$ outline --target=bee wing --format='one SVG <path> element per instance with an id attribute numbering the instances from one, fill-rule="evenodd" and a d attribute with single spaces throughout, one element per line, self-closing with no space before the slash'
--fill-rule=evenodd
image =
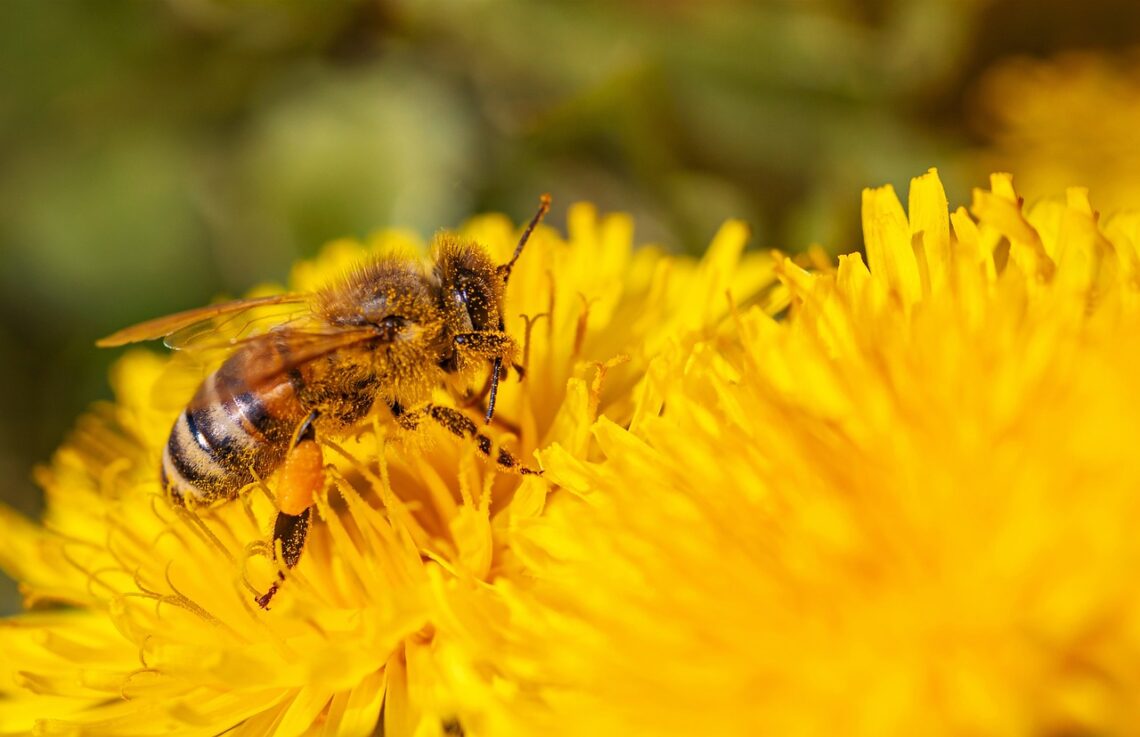
<path id="1" fill-rule="evenodd" d="M 276 305 L 294 306 L 289 312 L 295 317 L 305 313 L 308 299 L 306 295 L 293 293 L 240 300 L 205 306 L 146 321 L 119 331 L 96 342 L 98 347 L 115 347 L 137 342 L 163 338 L 168 346 L 175 349 L 181 349 L 196 341 L 200 341 L 209 336 L 219 336 L 224 333 L 223 324 L 238 329 L 228 339 L 217 342 L 232 342 L 235 337 L 247 332 L 254 323 L 268 319 L 273 316 L 260 314 L 242 323 L 237 319 L 242 315 L 260 308 Z M 274 324 L 286 322 L 278 314 Z"/>
<path id="2" fill-rule="evenodd" d="M 290 372 L 338 350 L 369 340 L 381 340 L 381 335 L 371 328 L 332 328 L 321 331 L 314 331 L 284 328 L 278 329 L 243 340 L 243 350 L 273 357 L 263 362 L 253 362 L 253 367 L 245 375 L 246 382 L 253 385 Z"/>
<path id="3" fill-rule="evenodd" d="M 358 328 L 330 328 L 323 331 L 279 328 L 241 339 L 228 346 L 214 346 L 176 352 L 166 364 L 153 386 L 152 399 L 154 407 L 175 412 L 185 407 L 187 401 L 207 376 L 214 371 L 236 350 L 248 351 L 252 356 L 242 373 L 243 380 L 250 386 L 269 385 L 276 384 L 278 378 L 339 349 L 369 340 L 376 340 L 382 338 L 375 330 Z"/>
<path id="4" fill-rule="evenodd" d="M 206 352 L 212 350 L 227 351 L 237 345 L 272 331 L 310 327 L 318 330 L 320 323 L 315 318 L 306 302 L 286 302 L 264 306 L 254 306 L 189 325 L 164 337 L 163 344 L 174 351 L 191 352 Z"/>

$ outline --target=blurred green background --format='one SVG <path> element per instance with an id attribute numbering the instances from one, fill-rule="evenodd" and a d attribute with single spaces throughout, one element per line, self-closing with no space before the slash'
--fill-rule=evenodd
<path id="1" fill-rule="evenodd" d="M 568 203 L 580 199 L 636 214 L 639 239 L 698 254 L 724 217 L 743 217 L 754 227 L 753 247 L 796 250 L 818 242 L 833 252 L 858 249 L 860 188 L 890 182 L 904 192 L 909 178 L 937 165 L 956 204 L 995 167 L 1031 172 L 1021 191 L 1049 191 L 1070 182 L 1101 187 L 1105 203 L 1130 196 L 1140 156 L 1132 131 L 1140 129 L 1139 9 L 1133 0 L 1073 4 L 1065 0 L 812 0 L 800 2 L 597 0 L 579 2 L 323 0 L 4 0 L 0 5 L 0 373 L 7 400 L 0 418 L 0 500 L 34 516 L 40 503 L 29 469 L 49 458 L 78 412 L 107 395 L 106 368 L 116 353 L 93 348 L 94 338 L 142 319 L 205 303 L 219 293 L 239 294 L 257 282 L 283 279 L 289 265 L 331 238 L 398 224 L 429 234 L 483 210 L 503 211 L 520 220 L 532 214 L 538 193 L 553 192 L 557 226 Z M 13 585 L 0 581 L 0 612 L 16 607 Z M 1112 111 L 1131 103 L 1123 122 Z M 1097 132 L 1112 117 L 1113 131 Z"/>

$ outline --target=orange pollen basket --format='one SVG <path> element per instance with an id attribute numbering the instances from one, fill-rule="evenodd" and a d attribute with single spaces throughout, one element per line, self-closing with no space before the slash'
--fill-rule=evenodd
<path id="1" fill-rule="evenodd" d="M 324 486 L 324 474 L 323 455 L 317 442 L 313 440 L 303 440 L 288 453 L 280 473 L 277 494 L 278 507 L 282 513 L 295 516 L 301 514 L 312 505 L 314 492 Z"/>

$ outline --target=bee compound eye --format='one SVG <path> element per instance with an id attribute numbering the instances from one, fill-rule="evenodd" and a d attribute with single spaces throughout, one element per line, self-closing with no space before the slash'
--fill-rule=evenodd
<path id="1" fill-rule="evenodd" d="M 468 320 L 473 330 L 483 330 L 492 329 L 490 323 L 491 315 L 486 290 L 477 284 L 469 284 L 456 291 L 456 298 L 463 306 L 466 312 Z"/>

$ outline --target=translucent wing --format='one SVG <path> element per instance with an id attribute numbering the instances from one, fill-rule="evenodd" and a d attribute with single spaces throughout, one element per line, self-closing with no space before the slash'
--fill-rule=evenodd
<path id="1" fill-rule="evenodd" d="M 115 347 L 137 342 L 165 338 L 168 346 L 180 349 L 193 342 L 219 332 L 221 325 L 228 324 L 232 327 L 230 338 L 224 341 L 219 337 L 219 342 L 233 342 L 233 338 L 251 334 L 250 326 L 255 322 L 274 319 L 277 326 L 289 321 L 281 316 L 253 315 L 258 309 L 278 305 L 288 305 L 294 308 L 288 312 L 297 318 L 307 312 L 307 295 L 294 293 L 239 300 L 201 307 L 146 321 L 119 331 L 96 342 L 98 347 Z M 243 322 L 239 318 L 247 313 L 254 317 Z"/>
<path id="2" fill-rule="evenodd" d="M 369 340 L 380 340 L 381 336 L 371 328 L 334 328 L 321 332 L 309 332 L 300 330 L 278 329 L 242 340 L 242 350 L 248 358 L 243 376 L 248 385 L 255 386 L 263 382 L 275 383 L 274 379 L 339 350 Z"/>
<path id="3" fill-rule="evenodd" d="M 235 340 L 226 344 L 195 345 L 192 350 L 179 351 L 166 363 L 160 379 L 155 382 L 152 400 L 156 406 L 173 412 L 183 407 L 204 379 L 237 351 L 241 351 L 244 357 L 241 375 L 244 382 L 251 387 L 276 384 L 278 378 L 338 350 L 369 340 L 378 340 L 384 337 L 371 328 L 344 328 L 327 326 L 321 330 L 307 330 L 276 327 L 269 331 Z"/>
<path id="4" fill-rule="evenodd" d="M 189 325 L 164 337 L 162 342 L 171 350 L 189 352 L 206 352 L 212 349 L 226 350 L 257 336 L 274 330 L 301 329 L 309 328 L 311 332 L 322 332 L 330 326 L 315 318 L 307 302 L 284 302 L 276 304 L 253 306 Z"/>

